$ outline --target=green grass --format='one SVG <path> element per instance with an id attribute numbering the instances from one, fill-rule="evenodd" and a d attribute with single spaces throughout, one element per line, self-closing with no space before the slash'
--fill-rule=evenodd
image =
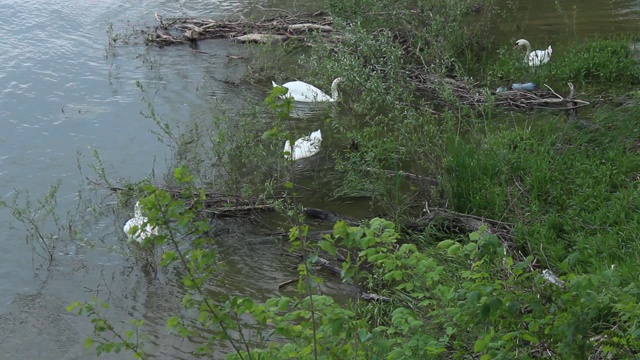
<path id="1" fill-rule="evenodd" d="M 575 45 L 569 48 L 564 56 L 560 56 L 552 68 L 550 75 L 558 80 L 584 82 L 609 83 L 613 85 L 632 84 L 640 84 L 640 70 L 632 56 L 629 46 L 631 40 L 625 39 L 619 40 L 599 40 L 581 43 Z"/>
<path id="2" fill-rule="evenodd" d="M 614 264 L 619 268 L 629 270 L 626 274 L 629 281 L 635 280 L 635 271 L 640 255 L 640 188 L 637 176 L 640 172 L 640 158 L 636 152 L 640 136 L 637 128 L 640 118 L 635 107 L 600 109 L 594 116 L 592 125 L 565 122 L 564 118 L 537 117 L 535 126 L 529 128 L 497 125 L 489 131 L 489 135 L 472 137 L 474 141 L 451 140 L 448 145 L 446 165 L 448 196 L 455 210 L 520 224 L 517 239 L 527 252 L 535 255 L 550 267 L 563 267 L 583 274 L 609 267 Z"/>

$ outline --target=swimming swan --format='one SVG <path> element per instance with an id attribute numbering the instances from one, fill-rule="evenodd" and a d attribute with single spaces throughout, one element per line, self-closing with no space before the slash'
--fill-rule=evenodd
<path id="1" fill-rule="evenodd" d="M 134 217 L 128 220 L 125 225 L 123 229 L 125 233 L 129 237 L 129 241 L 134 240 L 141 244 L 148 236 L 153 235 L 158 235 L 158 229 L 148 224 L 148 218 L 143 215 L 142 207 L 138 200 L 135 205 Z"/>
<path id="2" fill-rule="evenodd" d="M 303 137 L 295 141 L 293 150 L 288 139 L 285 143 L 284 150 L 285 154 L 284 156 L 286 160 L 292 159 L 297 160 L 305 158 L 310 157 L 316 154 L 320 151 L 320 147 L 322 140 L 321 130 L 320 129 L 307 136 Z"/>
<path id="3" fill-rule="evenodd" d="M 546 63 L 550 60 L 552 53 L 552 47 L 550 46 L 545 50 L 537 50 L 532 52 L 530 43 L 524 39 L 518 39 L 514 48 L 525 46 L 527 51 L 525 55 L 524 60 L 528 65 L 533 67 L 541 65 Z"/>
<path id="4" fill-rule="evenodd" d="M 337 86 L 344 78 L 338 77 L 332 82 L 331 89 L 332 96 L 329 96 L 314 86 L 301 81 L 293 81 L 281 85 L 289 91 L 283 97 L 292 97 L 295 101 L 304 102 L 334 102 L 339 101 L 339 95 Z M 279 85 L 272 81 L 273 87 L 278 87 Z"/>

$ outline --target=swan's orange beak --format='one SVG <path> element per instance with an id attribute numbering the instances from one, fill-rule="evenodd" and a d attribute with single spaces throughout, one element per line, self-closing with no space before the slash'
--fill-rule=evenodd
<path id="1" fill-rule="evenodd" d="M 515 44 L 513 48 L 514 49 L 518 48 L 520 46 L 517 44 Z"/>

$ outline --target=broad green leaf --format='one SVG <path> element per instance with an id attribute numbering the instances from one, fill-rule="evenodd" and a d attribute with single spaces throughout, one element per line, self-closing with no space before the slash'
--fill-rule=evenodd
<path id="1" fill-rule="evenodd" d="M 529 333 L 523 333 L 522 335 L 521 333 L 521 338 L 530 342 L 534 345 L 538 344 L 539 343 L 539 339 Z"/>
<path id="2" fill-rule="evenodd" d="M 93 345 L 95 341 L 90 337 L 86 337 L 84 341 L 84 347 L 86 350 L 90 350 Z"/>
<path id="3" fill-rule="evenodd" d="M 461 244 L 457 243 L 454 243 L 447 251 L 447 253 L 450 255 L 454 255 L 458 253 L 461 249 Z"/>
<path id="4" fill-rule="evenodd" d="M 488 341 L 483 338 L 484 339 L 479 339 L 475 342 L 474 346 L 473 351 L 477 353 L 482 352 L 484 351 L 488 344 Z"/>
<path id="5" fill-rule="evenodd" d="M 453 240 L 443 240 L 445 241 L 441 241 L 437 246 L 437 248 L 441 249 L 445 249 L 450 247 L 455 241 Z"/>

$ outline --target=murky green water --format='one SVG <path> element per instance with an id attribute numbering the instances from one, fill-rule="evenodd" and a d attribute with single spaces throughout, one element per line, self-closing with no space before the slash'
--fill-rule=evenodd
<path id="1" fill-rule="evenodd" d="M 545 49 L 549 45 L 553 45 L 555 55 L 559 55 L 564 48 L 572 43 L 586 41 L 597 38 L 624 37 L 638 37 L 640 17 L 640 1 L 634 0 L 588 1 L 578 1 L 542 0 L 533 2 L 529 1 L 500 0 L 496 4 L 506 12 L 495 15 L 492 27 L 486 34 L 486 40 L 493 42 L 495 47 L 500 47 L 506 44 L 511 45 L 517 39 L 524 38 L 530 41 L 533 49 Z"/>
<path id="2" fill-rule="evenodd" d="M 0 194 L 8 200 L 15 189 L 31 192 L 34 198 L 42 196 L 57 179 L 63 180 L 58 203 L 61 214 L 74 210 L 79 198 L 76 192 L 82 178 L 76 166 L 80 162 L 85 176 L 90 175 L 91 151 L 97 149 L 111 176 L 140 180 L 153 171 L 161 178 L 171 165 L 174 154 L 150 132 L 158 127 L 139 113 L 148 111 L 141 97 L 148 99 L 162 118 L 174 128 L 189 129 L 193 123 L 209 123 L 216 101 L 234 109 L 262 100 L 271 84 L 243 86 L 243 62 L 229 65 L 226 54 L 243 54 L 247 48 L 225 41 L 202 41 L 199 51 L 180 46 L 157 49 L 138 45 L 117 47 L 114 53 L 107 48 L 107 30 L 112 23 L 115 31 L 129 31 L 132 26 L 152 23 L 154 11 L 170 16 L 184 14 L 220 18 L 228 14 L 256 12 L 252 5 L 292 9 L 291 1 L 260 2 L 247 0 L 225 1 L 183 1 L 154 0 L 145 2 L 82 0 L 8 0 L 1 3 L 0 83 L 3 89 L 0 98 Z M 92 198 L 106 213 L 97 219 L 78 219 L 84 236 L 98 245 L 93 250 L 74 240 L 57 249 L 54 263 L 48 269 L 39 258 L 34 258 L 30 244 L 25 244 L 25 232 L 5 210 L 0 210 L 2 252 L 0 256 L 0 353 L 8 359 L 92 359 L 96 356 L 83 350 L 82 339 L 92 331 L 87 319 L 67 314 L 64 308 L 74 300 L 88 300 L 92 293 L 112 304 L 107 315 L 120 325 L 131 317 L 146 319 L 145 330 L 151 335 L 146 350 L 156 358 L 187 359 L 194 345 L 167 334 L 164 328 L 166 316 L 179 310 L 182 289 L 171 277 L 152 278 L 129 258 L 112 249 L 127 251 L 121 229 L 128 216 L 115 206 L 115 198 L 98 190 Z M 639 33 L 640 1 L 540 1 L 534 3 L 518 1 L 515 15 L 497 22 L 486 39 L 498 43 L 524 37 L 536 45 L 567 43 L 595 37 Z M 228 267 L 226 278 L 237 293 L 263 298 L 277 293 L 277 284 L 296 275 L 289 260 L 281 255 L 283 249 L 260 229 L 239 221 L 227 224 L 231 234 L 220 240 L 219 247 Z M 310 199 L 309 206 L 329 207 L 356 218 L 364 215 L 360 206 L 328 204 L 324 198 Z M 316 10 L 314 0 L 292 2 L 301 10 Z M 309 124 L 322 127 L 322 119 L 309 119 Z M 328 293 L 339 293 L 343 290 L 329 286 Z M 136 85 L 138 81 L 146 88 L 143 94 Z M 316 175 L 303 167 L 300 174 Z M 515 2 L 502 1 L 505 9 Z M 131 358 L 125 354 L 108 358 Z"/>

